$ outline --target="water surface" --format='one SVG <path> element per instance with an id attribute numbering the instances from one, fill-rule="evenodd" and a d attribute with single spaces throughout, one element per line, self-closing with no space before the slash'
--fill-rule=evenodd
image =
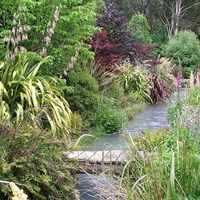
<path id="1" fill-rule="evenodd" d="M 166 110 L 168 106 L 176 104 L 177 98 L 178 93 L 177 92 L 165 103 L 154 105 L 149 106 L 139 113 L 135 115 L 134 119 L 130 123 L 126 130 L 121 133 L 110 134 L 102 136 L 102 137 L 94 142 L 94 144 L 88 146 L 88 150 L 104 150 L 119 149 L 123 149 L 127 148 L 128 143 L 127 143 L 125 138 L 130 135 L 132 137 L 137 136 L 135 135 L 140 134 L 146 130 L 154 130 L 169 127 L 167 120 Z M 77 178 L 79 181 L 78 189 L 80 190 L 81 200 L 100 200 L 100 199 L 97 195 L 96 187 L 96 183 L 98 183 L 100 177 L 97 175 L 77 174 Z M 180 93 L 181 100 L 185 99 L 185 90 L 181 90 Z M 107 182 L 107 180 L 101 178 L 101 182 L 103 181 Z"/>

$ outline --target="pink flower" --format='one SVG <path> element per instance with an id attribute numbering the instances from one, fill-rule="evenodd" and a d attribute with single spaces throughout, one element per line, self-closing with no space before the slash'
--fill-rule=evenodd
<path id="1" fill-rule="evenodd" d="M 24 47 L 22 46 L 18 47 L 20 48 L 20 52 L 23 53 L 27 52 L 27 49 Z"/>
<path id="2" fill-rule="evenodd" d="M 15 47 L 14 52 L 14 54 L 17 54 L 19 52 L 18 47 Z"/>
<path id="3" fill-rule="evenodd" d="M 6 59 L 9 60 L 14 60 L 15 59 L 15 55 L 11 53 L 12 54 L 7 53 L 9 54 L 6 54 Z"/>
<path id="4" fill-rule="evenodd" d="M 46 48 L 43 48 L 42 51 L 41 50 L 39 54 L 42 56 L 46 56 L 47 55 L 47 51 Z"/>
<path id="5" fill-rule="evenodd" d="M 9 42 L 10 41 L 10 37 L 6 36 L 4 38 L 4 42 Z"/>
<path id="6" fill-rule="evenodd" d="M 177 75 L 177 83 L 176 87 L 178 88 L 182 88 L 182 71 L 179 71 Z"/>
<path id="7" fill-rule="evenodd" d="M 19 33 L 23 33 L 23 28 L 20 26 L 18 29 Z"/>
<path id="8" fill-rule="evenodd" d="M 22 36 L 22 40 L 28 40 L 28 38 L 27 34 L 23 34 Z"/>
<path id="9" fill-rule="evenodd" d="M 52 23 L 52 28 L 54 29 L 56 25 L 56 22 L 54 20 Z"/>
<path id="10" fill-rule="evenodd" d="M 11 40 L 10 40 L 12 45 L 15 46 L 16 44 L 16 42 L 14 38 L 12 36 Z"/>
<path id="11" fill-rule="evenodd" d="M 12 33 L 14 36 L 16 31 L 14 26 L 12 29 Z"/>
<path id="12" fill-rule="evenodd" d="M 51 22 L 50 20 L 47 24 L 47 27 L 51 27 Z"/>
<path id="13" fill-rule="evenodd" d="M 56 10 L 54 14 L 54 18 L 56 22 L 59 20 L 59 16 L 61 8 L 61 4 L 60 6 L 56 8 Z"/>
<path id="14" fill-rule="evenodd" d="M 46 46 L 48 46 L 50 44 L 51 38 L 48 36 L 47 35 L 44 39 L 45 43 L 46 41 Z"/>
<path id="15" fill-rule="evenodd" d="M 23 26 L 24 31 L 29 31 L 30 30 L 30 26 L 26 25 Z"/>
<path id="16" fill-rule="evenodd" d="M 54 34 L 54 32 L 53 28 L 49 28 L 48 31 L 48 33 L 53 34 Z"/>
<path id="17" fill-rule="evenodd" d="M 16 36 L 15 40 L 18 45 L 18 41 L 19 43 L 21 40 L 21 35 L 17 35 L 17 38 Z"/>
<path id="18" fill-rule="evenodd" d="M 17 23 L 15 18 L 14 20 L 13 18 L 13 24 L 16 24 Z"/>

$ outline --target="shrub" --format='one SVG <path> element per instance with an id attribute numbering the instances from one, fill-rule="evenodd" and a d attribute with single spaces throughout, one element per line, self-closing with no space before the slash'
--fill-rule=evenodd
<path id="1" fill-rule="evenodd" d="M 75 167 L 75 164 L 68 160 L 64 160 L 62 152 L 68 149 L 62 138 L 58 136 L 54 136 L 50 133 L 44 130 L 39 129 L 37 125 L 32 121 L 23 121 L 17 126 L 10 122 L 1 120 L 0 123 L 0 159 L 0 176 L 1 180 L 5 180 L 10 182 L 14 182 L 20 184 L 20 188 L 22 188 L 28 196 L 28 199 L 64 199 L 68 200 L 75 199 L 75 180 L 71 173 Z M 0 194 L 0 199 L 7 199 L 12 196 L 9 186 L 0 184 L 1 193 Z"/>
<path id="2" fill-rule="evenodd" d="M 157 45 L 161 45 L 167 43 L 169 39 L 168 38 L 167 31 L 165 30 L 167 30 L 164 24 L 159 20 L 157 20 L 155 29 L 154 30 L 151 36 L 152 40 L 152 43 Z M 158 53 L 160 53 L 159 51 Z"/>
<path id="3" fill-rule="evenodd" d="M 124 57 L 118 50 L 118 44 L 112 42 L 108 36 L 108 34 L 107 30 L 101 30 L 101 32 L 99 32 L 95 33 L 90 44 L 91 44 L 92 48 L 92 49 L 95 53 L 95 59 L 100 65 L 105 66 L 106 69 L 110 71 L 110 67 L 115 64 L 120 63 L 123 57 Z"/>
<path id="4" fill-rule="evenodd" d="M 150 27 L 146 18 L 141 14 L 134 14 L 131 19 L 128 23 L 127 26 L 128 30 L 130 30 L 132 37 L 138 41 L 140 43 L 144 44 L 148 42 L 151 42 L 150 31 Z"/>
<path id="5" fill-rule="evenodd" d="M 190 70 L 194 70 L 194 66 L 198 66 L 200 63 L 200 47 L 198 39 L 197 41 L 197 37 L 193 32 L 187 31 L 180 31 L 176 36 L 172 37 L 169 41 L 164 47 L 163 52 L 165 57 L 172 58 L 174 64 L 179 65 L 181 61 L 181 64 L 185 72 L 187 72 L 185 76 L 188 77 L 189 73 L 190 75 Z"/>
<path id="6" fill-rule="evenodd" d="M 97 23 L 97 25 L 103 29 L 103 30 L 104 31 L 99 34 L 100 38 L 99 42 L 96 36 L 93 38 L 94 40 L 92 43 L 93 48 L 94 52 L 97 48 L 98 57 L 104 58 L 104 55 L 106 55 L 106 60 L 108 60 L 117 63 L 122 59 L 129 59 L 132 64 L 140 63 L 144 60 L 148 59 L 152 59 L 151 53 L 154 48 L 153 47 L 153 46 L 148 44 L 144 46 L 137 41 L 137 38 L 133 38 L 130 31 L 128 29 L 127 31 L 127 26 L 126 21 L 122 15 L 122 13 L 117 10 L 114 5 L 115 4 L 109 4 L 102 15 L 98 18 Z M 102 50 L 98 47 L 103 47 L 103 49 Z M 105 48 L 106 52 L 103 52 Z"/>
<path id="7" fill-rule="evenodd" d="M 90 114 L 95 112 L 98 106 L 99 95 L 98 94 L 98 84 L 96 80 L 90 75 L 89 71 L 86 67 L 82 67 L 77 65 L 76 66 L 68 71 L 66 78 L 66 82 L 67 86 L 69 86 L 73 87 L 73 91 L 65 91 L 65 97 L 69 103 L 72 111 L 80 113 L 83 117 L 87 117 L 86 118 L 90 116 Z"/>
<path id="8" fill-rule="evenodd" d="M 161 58 L 160 61 L 161 63 L 153 67 L 153 65 L 149 71 L 149 82 L 151 86 L 150 92 L 150 96 L 153 103 L 155 104 L 157 103 L 166 101 L 170 96 L 173 91 L 174 91 L 175 87 L 173 82 L 175 78 L 173 77 L 172 72 L 172 70 L 175 68 L 172 65 L 170 60 L 165 58 Z"/>
<path id="9" fill-rule="evenodd" d="M 164 76 L 160 74 L 156 73 L 156 72 L 153 68 L 150 73 L 150 77 L 149 81 L 151 86 L 150 93 L 151 103 L 152 101 L 155 105 L 157 103 L 166 101 L 170 96 L 173 90 L 173 88 L 172 81 Z"/>
<path id="10" fill-rule="evenodd" d="M 114 101 L 113 103 L 112 99 L 107 98 L 103 98 L 102 101 L 101 101 L 97 111 L 94 116 L 91 120 L 91 123 L 93 127 L 103 127 L 106 133 L 110 133 L 119 132 L 122 128 L 125 121 L 125 116 L 120 109 L 116 107 L 116 102 Z"/>

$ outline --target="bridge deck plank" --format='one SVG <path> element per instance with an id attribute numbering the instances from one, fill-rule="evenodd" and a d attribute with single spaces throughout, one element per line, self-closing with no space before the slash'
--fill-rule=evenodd
<path id="1" fill-rule="evenodd" d="M 117 162 L 121 163 L 123 162 L 127 162 L 130 156 L 130 151 L 120 150 L 113 150 L 109 151 L 78 151 L 70 152 L 66 153 L 68 158 L 77 160 L 82 161 L 94 163 L 98 162 L 99 163 L 104 163 Z"/>

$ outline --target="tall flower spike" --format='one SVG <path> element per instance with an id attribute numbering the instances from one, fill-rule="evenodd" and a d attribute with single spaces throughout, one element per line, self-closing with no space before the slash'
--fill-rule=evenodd
<path id="1" fill-rule="evenodd" d="M 199 78 L 200 78 L 198 73 L 197 72 L 196 79 L 196 86 L 199 87 L 200 87 L 200 82 Z"/>
<path id="2" fill-rule="evenodd" d="M 193 71 L 191 71 L 190 78 L 190 88 L 193 88 L 194 86 L 194 76 Z"/>
<path id="3" fill-rule="evenodd" d="M 20 19 L 17 17 L 19 17 L 18 13 L 21 11 L 21 7 L 19 7 L 18 11 L 14 13 L 13 18 L 13 24 L 19 24 L 16 26 L 17 25 L 13 26 L 13 27 L 11 31 L 11 37 L 7 36 L 3 40 L 9 44 L 9 48 L 12 47 L 9 50 L 9 54 L 8 52 L 5 57 L 9 60 L 13 60 L 15 58 L 15 54 L 19 53 L 20 52 L 22 53 L 27 52 L 27 49 L 24 47 L 18 45 L 20 41 L 29 39 L 28 38 L 27 31 L 31 29 L 30 28 L 28 25 L 23 25 L 22 27 Z M 26 21 L 26 18 L 24 18 L 23 21 Z M 11 52 L 13 53 L 10 53 Z"/>
<path id="4" fill-rule="evenodd" d="M 177 87 L 178 89 L 182 87 L 182 71 L 179 71 L 177 75 Z"/>
<path id="5" fill-rule="evenodd" d="M 23 190 L 18 188 L 18 187 L 15 183 L 11 182 L 9 184 L 13 194 L 14 196 L 10 199 L 15 200 L 28 200 L 28 196 L 25 194 Z"/>
<path id="6" fill-rule="evenodd" d="M 51 41 L 51 37 L 53 36 L 55 27 L 56 27 L 56 23 L 59 19 L 59 15 L 62 7 L 61 5 L 57 7 L 56 8 L 56 9 L 54 13 L 54 17 L 53 21 L 48 21 L 46 30 L 45 30 L 43 34 L 44 34 L 44 40 L 43 38 L 44 44 L 44 48 L 43 46 L 41 51 L 40 49 L 40 55 L 42 56 L 46 56 L 47 52 L 46 46 L 47 47 L 49 46 Z"/>

